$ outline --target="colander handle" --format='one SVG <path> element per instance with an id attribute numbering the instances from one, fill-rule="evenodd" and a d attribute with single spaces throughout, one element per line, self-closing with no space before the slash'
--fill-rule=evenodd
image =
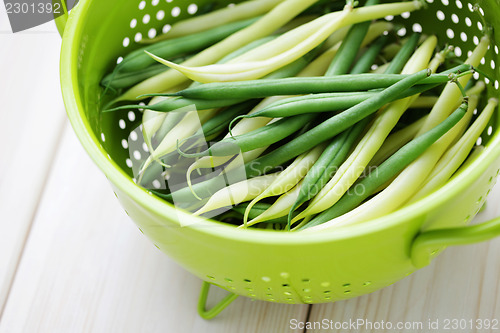
<path id="1" fill-rule="evenodd" d="M 198 305 L 198 312 L 201 317 L 208 320 L 214 318 L 236 299 L 238 295 L 231 293 L 228 295 L 210 310 L 206 310 L 206 304 L 211 284 L 207 282 L 203 282 L 202 288 L 200 294 Z"/>
<path id="2" fill-rule="evenodd" d="M 489 240 L 500 235 L 500 217 L 478 225 L 455 228 L 443 229 L 439 229 L 423 232 L 416 237 L 412 245 L 411 252 L 411 259 L 415 268 L 421 268 L 430 264 L 432 254 L 444 247 L 455 245 L 465 245 Z"/>

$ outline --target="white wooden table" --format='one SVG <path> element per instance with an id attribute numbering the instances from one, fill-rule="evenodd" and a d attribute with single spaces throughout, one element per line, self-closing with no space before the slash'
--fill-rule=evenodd
<path id="1" fill-rule="evenodd" d="M 84 332 L 218 332 L 322 332 L 321 329 L 303 329 L 294 325 L 294 318 L 297 322 L 329 320 L 340 322 L 361 319 L 373 322 L 424 322 L 439 320 L 442 325 L 446 319 L 500 319 L 500 239 L 477 245 L 449 249 L 429 266 L 388 288 L 364 297 L 328 305 L 280 305 L 239 298 L 215 320 L 205 321 L 197 317 L 196 306 L 201 282 L 160 252 L 139 231 L 121 208 L 105 178 L 82 149 L 67 120 L 60 95 L 58 68 L 60 38 L 50 23 L 25 33 L 11 34 L 3 6 L 0 6 L 0 125 L 0 226 L 0 333 L 34 332 L 55 333 Z M 490 193 L 489 204 L 476 220 L 485 220 L 499 215 L 500 185 Z M 381 332 L 385 330 L 362 329 L 358 332 Z M 430 330 L 405 330 L 405 332 L 426 332 Z M 494 332 L 498 330 L 480 330 L 478 332 Z M 347 329 L 340 332 L 355 332 Z"/>

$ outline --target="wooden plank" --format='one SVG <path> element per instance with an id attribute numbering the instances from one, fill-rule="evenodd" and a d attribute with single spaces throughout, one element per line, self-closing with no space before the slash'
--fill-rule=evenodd
<path id="1" fill-rule="evenodd" d="M 415 322 L 424 324 L 424 330 L 402 330 L 398 332 L 432 332 L 428 327 L 429 320 L 439 322 L 439 332 L 444 331 L 445 320 L 462 319 L 467 320 L 468 329 L 448 331 L 473 332 L 486 332 L 491 330 L 482 330 L 470 329 L 470 321 L 500 319 L 500 237 L 489 242 L 459 247 L 450 247 L 427 267 L 418 271 L 402 281 L 375 293 L 357 298 L 332 304 L 314 305 L 309 318 L 310 323 L 326 319 L 341 323 L 362 319 L 373 323 L 382 321 L 394 323 L 402 322 L 411 325 Z M 497 184 L 489 196 L 487 208 L 476 217 L 475 223 L 488 220 L 500 215 L 500 209 L 497 204 L 500 200 L 500 184 Z M 382 330 L 369 329 L 365 327 L 356 332 L 381 332 Z M 332 332 L 327 329 L 312 329 L 307 332 Z M 351 330 L 341 330 L 338 332 L 351 332 Z"/>
<path id="2" fill-rule="evenodd" d="M 196 308 L 201 282 L 186 272 L 153 246 L 139 231 L 120 207 L 105 178 L 85 154 L 68 126 L 65 133 L 33 226 L 0 326 L 0 333 L 23 332 L 183 332 L 289 332 L 289 319 L 305 320 L 308 305 L 294 306 L 251 301 L 240 297 L 215 320 L 207 322 L 198 317 Z"/>
<path id="3" fill-rule="evenodd" d="M 0 141 L 0 209 L 2 216 L 0 223 L 0 315 L 4 304 L 40 197 L 61 133 L 65 119 L 65 115 L 60 91 L 58 62 L 59 58 L 60 39 L 57 34 L 51 33 L 43 35 L 25 34 L 13 34 L 9 32 L 0 35 L 0 71 L 2 78 L 2 89 L 0 89 L 0 99 L 2 103 Z M 2 30 L 5 25 L 2 19 Z"/>

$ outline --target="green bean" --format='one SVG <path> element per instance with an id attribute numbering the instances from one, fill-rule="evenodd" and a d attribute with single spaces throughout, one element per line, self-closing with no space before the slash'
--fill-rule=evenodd
<path id="1" fill-rule="evenodd" d="M 212 118 L 206 121 L 196 133 L 189 137 L 180 141 L 178 145 L 181 150 L 185 150 L 191 148 L 195 145 L 200 143 L 201 139 L 202 144 L 215 138 L 222 132 L 228 128 L 229 124 L 235 116 L 248 113 L 258 102 L 255 100 L 251 100 L 231 106 L 220 112 Z M 178 155 L 178 151 L 173 151 L 171 155 Z"/>
<path id="2" fill-rule="evenodd" d="M 227 129 L 229 125 L 233 118 L 237 116 L 247 112 L 257 105 L 258 101 L 256 100 L 250 100 L 229 107 L 218 114 L 213 118 L 209 120 L 204 124 L 202 125 L 202 129 L 204 136 L 208 139 L 213 136 Z"/>
<path id="3" fill-rule="evenodd" d="M 433 127 L 447 117 L 453 110 L 454 106 L 450 105 L 450 101 L 458 101 L 461 93 L 455 84 L 448 84 L 442 92 L 438 101 L 430 112 L 426 122 L 417 135 L 422 133 Z M 479 66 L 481 60 L 485 55 L 490 45 L 490 38 L 486 35 L 481 38 L 480 41 L 466 61 L 466 63 L 472 66 Z M 464 76 L 457 81 L 464 87 L 472 76 Z"/>
<path id="4" fill-rule="evenodd" d="M 241 181 L 222 188 L 213 194 L 203 206 L 192 214 L 199 215 L 216 210 L 220 208 L 236 205 L 243 202 L 251 200 L 258 196 L 267 189 L 279 175 L 280 173 L 275 173 Z"/>
<path id="5" fill-rule="evenodd" d="M 498 100 L 492 97 L 478 117 L 461 138 L 455 144 L 451 146 L 441 158 L 425 181 L 421 186 L 419 190 L 411 199 L 408 203 L 408 205 L 431 193 L 445 184 L 459 168 L 464 162 L 486 127 L 490 119 L 498 104 Z M 476 100 L 476 106 L 479 96 L 474 97 L 470 96 L 469 109 L 475 109 L 475 106 L 472 106 L 474 99 Z"/>
<path id="6" fill-rule="evenodd" d="M 430 75 L 430 71 L 426 69 L 411 75 L 385 89 L 372 97 L 321 123 L 303 135 L 293 140 L 278 148 L 273 152 L 259 158 L 246 168 L 248 177 L 252 177 L 262 172 L 262 167 L 277 166 L 299 155 L 320 143 L 325 141 L 344 131 L 366 117 L 375 112 L 383 106 L 391 101 L 402 92 L 409 88 Z"/>
<path id="7" fill-rule="evenodd" d="M 186 36 L 168 40 L 144 47 L 138 49 L 125 56 L 122 62 L 116 66 L 116 71 L 123 73 L 144 69 L 157 62 L 144 52 L 146 51 L 153 53 L 164 58 L 168 58 L 177 57 L 183 54 L 191 53 L 205 48 L 220 41 L 238 31 L 256 22 L 260 18 L 254 18 L 228 24 L 213 28 L 209 30 Z"/>
<path id="8" fill-rule="evenodd" d="M 420 33 L 413 33 L 409 39 L 401 48 L 394 58 L 390 63 L 388 68 L 386 69 L 385 73 L 400 73 L 408 59 L 410 58 L 414 51 L 419 41 L 420 37 Z"/>
<path id="9" fill-rule="evenodd" d="M 249 216 L 249 218 L 254 218 L 261 214 L 263 212 L 267 210 L 271 205 L 271 204 L 260 202 L 254 205 L 251 210 Z M 248 203 L 243 203 L 241 204 L 236 206 L 231 209 L 241 215 L 242 218 L 245 213 L 246 209 L 248 205 Z"/>
<path id="10" fill-rule="evenodd" d="M 306 114 L 293 117 L 284 118 L 275 122 L 248 133 L 226 138 L 216 143 L 208 149 L 202 152 L 189 154 L 180 151 L 182 156 L 196 158 L 194 157 L 214 156 L 228 156 L 236 154 L 241 150 L 241 152 L 247 152 L 259 148 L 269 146 L 289 136 L 305 126 L 304 125 L 314 118 L 314 114 Z"/>
<path id="11" fill-rule="evenodd" d="M 154 135 L 158 142 L 163 139 L 168 131 L 174 127 L 184 116 L 180 111 L 178 116 L 168 117 L 166 113 L 158 113 L 147 109 L 143 114 L 142 124 L 143 126 L 143 134 L 145 142 L 150 152 L 154 150 L 151 144 L 151 139 Z M 269 36 L 253 42 L 231 53 L 217 63 L 224 63 L 250 50 L 275 38 L 275 36 Z M 159 99 L 155 97 L 147 104 L 156 104 L 155 99 Z M 194 82 L 189 87 L 193 87 L 200 83 Z M 183 87 L 179 89 L 174 89 L 174 92 L 185 88 Z M 226 112 L 231 113 L 230 111 L 226 110 Z M 203 135 L 202 131 L 199 135 Z M 207 138 L 210 135 L 206 134 Z"/>
<path id="12" fill-rule="evenodd" d="M 187 77 L 193 80 L 205 83 L 219 81 L 237 81 L 257 79 L 297 59 L 319 45 L 335 31 L 344 26 L 392 15 L 398 15 L 407 11 L 413 11 L 422 7 L 421 3 L 415 1 L 392 4 L 386 4 L 353 9 L 349 4 L 341 11 L 325 15 L 305 25 L 284 34 L 270 45 L 264 45 L 244 55 L 245 61 L 240 58 L 234 59 L 232 64 L 205 66 L 187 66 L 176 64 L 148 52 L 148 54 L 158 61 L 182 73 Z"/>
<path id="13" fill-rule="evenodd" d="M 249 213 L 249 219 L 253 219 L 257 217 L 265 211 L 272 205 L 265 203 L 260 202 L 255 204 L 252 208 Z M 248 203 L 243 203 L 232 208 L 232 212 L 235 214 L 234 218 L 240 218 L 242 221 Z M 282 217 L 281 218 L 271 219 L 272 220 L 263 221 L 263 223 L 270 224 L 270 223 L 287 224 L 286 218 Z"/>
<path id="14" fill-rule="evenodd" d="M 280 101 L 249 115 L 242 115 L 237 117 L 234 121 L 243 118 L 267 117 L 271 118 L 288 117 L 294 116 L 306 113 L 317 113 L 344 110 L 375 96 L 379 93 L 371 91 L 369 92 L 333 93 L 319 94 L 289 98 L 285 101 Z M 393 97 L 396 100 L 415 95 L 433 88 L 437 86 L 436 84 L 431 84 L 427 85 L 417 85 L 405 91 L 398 95 Z M 448 80 L 443 82 L 448 82 Z"/>
<path id="15" fill-rule="evenodd" d="M 333 140 L 327 147 L 318 160 L 304 179 L 301 186 L 299 194 L 288 215 L 288 230 L 290 227 L 290 223 L 296 209 L 301 205 L 312 198 L 319 192 L 338 169 L 345 160 L 354 144 L 371 119 L 368 117 L 345 131 Z"/>
<path id="16" fill-rule="evenodd" d="M 130 72 L 118 73 L 113 72 L 104 77 L 104 78 L 101 82 L 102 86 L 115 90 L 127 88 L 144 80 L 150 77 L 163 72 L 168 69 L 163 65 L 159 64 L 155 64 L 146 68 L 135 71 Z"/>
<path id="17" fill-rule="evenodd" d="M 371 67 L 375 61 L 375 60 L 379 55 L 381 50 L 386 44 L 389 38 L 389 35 L 383 35 L 374 42 L 366 51 L 360 58 L 351 70 L 351 74 L 359 74 L 367 72 Z"/>
<path id="18" fill-rule="evenodd" d="M 353 25 L 342 43 L 334 59 L 328 69 L 325 76 L 328 77 L 347 73 L 353 62 L 358 51 L 371 23 L 372 22 L 368 21 Z M 377 4 L 379 0 L 368 0 L 365 5 L 365 7 Z M 338 58 L 342 61 L 337 61 Z"/>
<path id="19" fill-rule="evenodd" d="M 185 66 L 202 66 L 212 64 L 232 52 L 253 41 L 269 35 L 290 21 L 304 10 L 318 0 L 284 0 L 252 25 L 237 32 L 216 44 L 202 51 L 184 63 Z M 138 96 L 150 93 L 157 93 L 165 91 L 184 82 L 188 81 L 187 77 L 176 71 L 167 71 L 140 83 L 131 88 L 118 98 L 111 102 L 115 103 L 126 100 L 134 100 Z"/>
<path id="20" fill-rule="evenodd" d="M 331 77 L 288 77 L 279 79 L 265 80 L 254 80 L 225 83 L 209 83 L 198 86 L 194 88 L 189 88 L 176 93 L 168 94 L 158 94 L 161 96 L 180 96 L 191 99 L 207 100 L 212 99 L 216 100 L 223 99 L 239 99 L 260 98 L 272 96 L 313 94 L 335 92 L 351 92 L 374 89 L 385 88 L 408 76 L 408 74 L 381 74 L 379 75 L 367 74 L 339 75 Z M 472 69 L 471 65 L 461 65 L 442 72 L 438 74 L 434 74 L 422 81 L 422 84 L 442 83 L 448 81 L 448 75 L 459 71 L 464 72 Z"/>
<path id="21" fill-rule="evenodd" d="M 273 169 L 325 141 L 344 131 L 358 122 L 377 111 L 379 108 L 392 101 L 394 97 L 422 80 L 430 74 L 428 70 L 424 70 L 415 73 L 387 88 L 370 98 L 333 117 L 328 119 L 300 136 L 293 139 L 270 153 L 260 157 L 255 160 L 245 164 L 245 168 L 248 178 L 252 178 L 265 173 Z M 217 189 L 218 179 L 216 177 L 207 181 L 193 185 L 191 189 L 185 188 L 177 191 L 176 200 L 185 200 L 189 201 L 195 198 L 191 190 L 195 191 L 199 197 L 209 196 Z M 167 199 L 172 195 L 165 195 Z"/>
<path id="22" fill-rule="evenodd" d="M 304 210 L 296 217 L 292 223 L 301 218 L 324 211 L 338 202 L 346 191 L 349 190 L 358 179 L 362 175 L 368 164 L 408 107 L 408 106 L 415 97 L 411 97 L 395 101 L 387 105 L 381 110 L 377 114 L 376 118 L 348 158 L 342 165 L 334 176 L 314 198 Z M 437 37 L 431 36 L 419 47 L 405 65 L 402 72 L 408 74 L 416 72 L 426 68 L 430 69 L 431 72 L 435 71 L 444 58 L 440 52 L 431 59 L 437 43 Z"/>
<path id="23" fill-rule="evenodd" d="M 228 62 L 240 56 L 253 49 L 271 41 L 277 38 L 279 36 L 277 35 L 270 35 L 272 36 L 267 36 L 252 42 L 231 53 L 223 58 L 216 63 L 221 64 L 223 64 Z"/>
<path id="24" fill-rule="evenodd" d="M 290 231 L 291 221 L 297 207 L 315 195 L 319 192 L 318 188 L 322 188 L 345 159 L 355 141 L 370 120 L 369 116 L 340 135 L 332 141 L 304 178 L 301 185 L 297 199 L 291 208 L 288 215 L 286 229 Z M 326 76 L 336 76 L 346 74 L 354 61 L 355 56 L 358 52 L 370 25 L 369 21 L 352 26 L 349 31 L 325 75 Z M 368 0 L 365 6 L 369 6 L 378 3 L 378 0 Z M 340 98 L 351 98 L 346 94 Z M 333 107 L 330 112 L 337 109 Z M 350 107 L 354 104 L 345 107 Z M 333 116 L 335 114 L 329 113 Z"/>
<path id="25" fill-rule="evenodd" d="M 322 224 L 332 219 L 342 215 L 356 207 L 373 193 L 379 187 L 396 175 L 415 160 L 431 146 L 435 142 L 457 124 L 463 118 L 467 111 L 468 105 L 467 100 L 465 100 L 456 111 L 443 122 L 429 131 L 413 140 L 404 146 L 388 159 L 384 162 L 373 172 L 353 186 L 336 204 L 315 217 L 298 230 L 301 230 Z M 356 192 L 356 188 L 361 189 Z"/>
<path id="26" fill-rule="evenodd" d="M 248 98 L 235 99 L 231 97 L 224 99 L 222 98 L 214 100 L 186 99 L 187 98 L 176 97 L 178 98 L 170 98 L 155 104 L 143 106 L 138 104 L 134 105 L 126 105 L 102 111 L 105 112 L 110 112 L 119 110 L 134 109 L 143 109 L 161 112 L 182 111 L 186 106 L 195 105 L 197 110 L 205 110 L 224 107 L 234 105 L 253 98 L 252 97 Z M 294 62 L 270 74 L 258 82 L 265 82 L 269 76 L 269 80 L 275 80 L 281 78 L 285 78 L 292 77 L 299 73 L 303 68 L 307 66 L 316 55 L 319 49 L 317 48 Z M 148 96 L 167 96 L 171 94 L 148 94 Z M 196 89 L 204 85 L 198 85 L 190 89 Z"/>
<path id="27" fill-rule="evenodd" d="M 218 4 L 210 3 L 198 7 L 197 16 L 187 18 L 175 23 L 167 33 L 160 35 L 150 40 L 145 40 L 144 43 L 156 43 L 160 41 L 194 34 L 237 21 L 259 16 L 265 14 L 283 0 L 253 0 L 243 2 L 230 7 L 225 7 L 212 11 L 213 6 Z"/>
<path id="28" fill-rule="evenodd" d="M 392 134 L 385 139 L 384 142 L 377 152 L 371 160 L 369 165 L 374 166 L 378 166 L 384 161 L 392 155 L 404 145 L 409 142 L 413 139 L 425 121 L 427 117 L 426 115 L 418 120 L 402 129 Z"/>

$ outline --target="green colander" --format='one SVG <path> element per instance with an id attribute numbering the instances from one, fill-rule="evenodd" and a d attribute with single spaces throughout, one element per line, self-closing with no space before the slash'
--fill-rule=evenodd
<path id="1" fill-rule="evenodd" d="M 100 113 L 101 105 L 107 101 L 99 84 L 101 78 L 113 68 L 118 58 L 139 47 L 138 40 L 152 37 L 168 29 L 169 25 L 196 12 L 197 8 L 212 3 L 220 7 L 235 1 L 129 0 L 81 0 L 68 17 L 61 17 L 57 25 L 64 30 L 61 59 L 61 79 L 63 96 L 69 118 L 78 137 L 91 157 L 108 178 L 120 202 L 139 228 L 157 247 L 205 282 L 200 300 L 199 313 L 205 318 L 213 317 L 238 295 L 280 303 L 317 303 L 332 302 L 367 294 L 394 283 L 429 263 L 446 246 L 472 243 L 487 240 L 500 234 L 500 218 L 475 226 L 466 226 L 482 206 L 499 173 L 500 163 L 500 131 L 498 110 L 481 139 L 484 149 L 446 185 L 431 195 L 391 214 L 362 224 L 326 233 L 291 233 L 241 229 L 181 212 L 133 182 L 128 149 L 122 142 L 139 123 L 140 115 L 130 112 Z M 480 11 L 473 11 L 473 4 L 460 0 L 429 0 L 428 9 L 393 19 L 404 26 L 398 32 L 401 36 L 414 30 L 438 35 L 440 42 L 457 46 L 456 52 L 463 60 L 478 42 L 484 29 L 493 28 L 492 39 L 500 40 L 500 5 L 494 0 L 479 0 Z M 500 56 L 498 47 L 493 43 L 483 62 L 482 70 L 489 74 L 493 82 L 489 82 L 488 95 L 498 97 Z M 232 292 L 224 301 L 208 312 L 204 306 L 210 283 Z"/>

